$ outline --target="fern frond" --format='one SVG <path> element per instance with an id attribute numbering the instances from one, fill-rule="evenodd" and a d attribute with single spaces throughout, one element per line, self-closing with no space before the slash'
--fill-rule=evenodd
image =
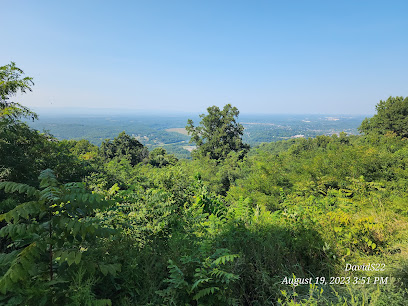
<path id="1" fill-rule="evenodd" d="M 234 281 L 239 279 L 239 276 L 236 275 L 232 273 L 227 272 L 222 270 L 216 269 L 215 269 L 209 273 L 211 274 L 211 275 L 216 277 L 217 278 L 222 280 L 223 282 L 228 284 L 229 282 Z"/>
<path id="2" fill-rule="evenodd" d="M 203 278 L 205 279 L 200 279 L 195 282 L 191 288 L 191 292 L 192 291 L 196 288 L 201 284 L 203 283 L 207 283 L 211 281 L 213 279 L 211 278 Z"/>
<path id="3" fill-rule="evenodd" d="M 208 295 L 213 294 L 217 291 L 221 290 L 217 287 L 210 287 L 201 290 L 192 298 L 197 301 L 201 298 Z"/>
<path id="4" fill-rule="evenodd" d="M 18 255 L 18 251 L 16 250 L 13 251 L 9 253 L 1 253 L 0 256 L 0 267 L 2 266 L 6 266 L 10 264 L 16 257 Z"/>
<path id="5" fill-rule="evenodd" d="M 40 182 L 40 188 L 51 186 L 55 187 L 59 185 L 59 183 L 54 173 L 51 169 L 46 169 L 41 172 L 38 178 L 39 178 Z"/>
<path id="6" fill-rule="evenodd" d="M 0 292 L 4 294 L 12 289 L 16 283 L 27 278 L 27 276 L 33 273 L 34 260 L 39 257 L 39 250 L 35 242 L 34 242 L 22 250 L 15 259 L 14 259 L 9 268 L 6 272 L 0 279 Z"/>
<path id="7" fill-rule="evenodd" d="M 5 237 L 7 236 L 14 239 L 23 236 L 27 236 L 27 234 L 32 234 L 36 233 L 40 231 L 40 227 L 38 225 L 34 224 L 8 224 L 8 225 L 0 229 L 0 237 Z"/>
<path id="8" fill-rule="evenodd" d="M 227 254 L 229 255 L 221 256 L 212 262 L 216 265 L 219 265 L 220 263 L 225 264 L 226 262 L 230 262 L 234 261 L 234 259 L 239 257 L 239 255 L 237 254 Z"/>
<path id="9" fill-rule="evenodd" d="M 29 196 L 38 196 L 39 192 L 36 188 L 33 187 L 26 184 L 11 182 L 0 182 L 0 190 L 2 189 L 7 193 L 12 193 L 17 192 L 21 194 L 26 194 Z"/>
<path id="10" fill-rule="evenodd" d="M 59 200 L 62 193 L 60 189 L 58 187 L 54 186 L 49 186 L 45 188 L 40 192 L 40 200 L 53 201 L 57 201 Z"/>
<path id="11" fill-rule="evenodd" d="M 14 208 L 8 212 L 4 214 L 0 215 L 0 220 L 4 220 L 8 222 L 15 221 L 13 222 L 18 222 L 19 218 L 29 219 L 31 215 L 38 213 L 38 211 L 42 209 L 42 202 L 31 201 L 30 202 L 26 202 L 19 205 Z"/>

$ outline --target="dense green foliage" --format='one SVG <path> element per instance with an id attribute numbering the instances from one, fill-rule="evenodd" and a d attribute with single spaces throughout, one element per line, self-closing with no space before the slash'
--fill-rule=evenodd
<path id="1" fill-rule="evenodd" d="M 11 252 L 1 255 L 0 260 L 2 264 L 3 275 L 0 281 L 0 290 L 3 295 L 2 301 L 7 301 L 14 303 L 28 303 L 33 304 L 56 303 L 60 300 L 64 301 L 64 285 L 71 277 L 70 265 L 75 264 L 92 271 L 98 268 L 103 272 L 103 264 L 98 264 L 95 257 L 88 257 L 88 250 L 95 244 L 95 240 L 99 237 L 107 237 L 111 229 L 100 226 L 99 219 L 95 217 L 94 213 L 96 209 L 100 210 L 110 203 L 106 201 L 101 201 L 101 196 L 87 192 L 80 183 L 68 183 L 61 186 L 51 169 L 46 169 L 39 176 L 39 190 L 28 185 L 10 182 L 0 182 L 0 188 L 9 193 L 15 192 L 27 195 L 27 201 L 17 205 L 13 208 L 0 216 L 0 220 L 8 222 L 0 231 L 0 237 L 7 237 L 13 242 L 9 247 Z M 52 291 L 58 289 L 58 293 L 53 295 Z M 120 267 L 116 264 L 113 273 Z M 44 295 L 44 291 L 51 293 Z"/>
<path id="2" fill-rule="evenodd" d="M 193 121 L 189 119 L 186 129 L 191 136 L 191 142 L 195 143 L 197 147 L 194 153 L 195 156 L 200 157 L 204 157 L 208 155 L 210 159 L 221 160 L 225 159 L 230 152 L 239 152 L 242 157 L 246 154 L 249 148 L 249 145 L 242 143 L 242 137 L 244 128 L 241 124 L 237 123 L 236 119 L 240 113 L 237 108 L 228 104 L 221 110 L 216 106 L 214 106 L 207 108 L 208 114 L 204 114 L 200 115 L 201 121 L 199 126 L 195 127 Z"/>
<path id="3" fill-rule="evenodd" d="M 230 145 L 232 140 L 218 140 L 222 147 L 212 152 L 205 149 L 192 160 L 178 160 L 161 148 L 148 151 L 139 141 L 124 133 L 98 147 L 86 140 L 58 140 L 29 128 L 14 117 L 0 116 L 0 145 L 0 303 L 6 305 L 315 305 L 405 305 L 408 298 L 408 140 L 397 133 L 368 133 L 362 136 L 333 135 L 294 139 L 261 145 L 245 155 L 246 146 L 240 140 L 240 126 L 234 122 L 238 112 L 227 106 L 228 119 L 223 124 L 220 118 L 208 121 L 220 124 L 219 137 L 227 137 L 223 128 L 233 122 L 236 147 Z M 346 264 L 357 265 L 369 264 L 384 264 L 384 271 L 345 271 Z M 387 284 L 373 284 L 376 277 L 387 278 Z M 312 280 L 307 284 L 293 284 L 299 278 Z M 203 133 L 205 125 L 201 129 L 191 128 L 196 132 Z M 350 284 L 338 284 L 342 277 Z"/>
<path id="4" fill-rule="evenodd" d="M 115 158 L 119 159 L 123 158 L 128 159 L 131 165 L 133 166 L 141 162 L 148 154 L 147 149 L 137 140 L 131 137 L 124 132 L 121 132 L 113 141 L 105 140 L 102 144 L 100 150 L 102 155 L 106 162 Z"/>
<path id="5" fill-rule="evenodd" d="M 66 142 L 60 142 L 50 135 L 42 134 L 35 130 L 29 128 L 26 124 L 18 122 L 5 122 L 0 120 L 0 157 L 0 180 L 8 180 L 31 184 L 36 184 L 37 178 L 41 171 L 48 168 L 52 168 L 61 180 L 65 182 L 82 180 L 89 172 L 91 167 L 90 163 L 69 152 Z"/>
<path id="6" fill-rule="evenodd" d="M 12 63 L 8 65 L 0 67 L 0 177 L 0 181 L 5 180 L 9 180 L 22 183 L 35 184 L 37 178 L 41 171 L 48 168 L 52 168 L 61 180 L 66 182 L 71 181 L 82 180 L 88 172 L 89 168 L 89 164 L 70 153 L 65 149 L 65 144 L 57 141 L 53 136 L 46 134 L 42 134 L 37 131 L 30 128 L 26 124 L 19 121 L 19 118 L 31 117 L 33 119 L 37 118 L 37 115 L 25 107 L 14 101 L 9 100 L 19 93 L 24 93 L 31 90 L 33 83 L 32 78 L 28 77 L 22 77 L 23 71 Z M 0 192 L 0 200 L 3 196 Z"/>
<path id="7" fill-rule="evenodd" d="M 376 106 L 377 114 L 370 118 L 366 118 L 362 123 L 360 127 L 360 131 L 366 134 L 372 133 L 374 132 L 384 134 L 388 132 L 392 132 L 399 136 L 408 137 L 408 97 L 390 97 L 385 101 L 381 100 Z"/>

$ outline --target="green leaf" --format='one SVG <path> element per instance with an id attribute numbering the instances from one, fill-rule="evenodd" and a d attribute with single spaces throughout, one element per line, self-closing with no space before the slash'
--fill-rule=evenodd
<path id="1" fill-rule="evenodd" d="M 99 265 L 99 267 L 103 275 L 106 276 L 108 273 L 109 272 L 107 266 L 103 265 Z"/>
<path id="2" fill-rule="evenodd" d="M 74 220 L 74 224 L 72 230 L 73 228 L 72 232 L 73 236 L 76 236 L 77 234 L 81 229 L 81 223 L 76 221 L 76 223 Z"/>
<path id="3" fill-rule="evenodd" d="M 79 264 L 81 260 L 82 254 L 81 252 L 77 252 L 75 258 L 75 264 Z"/>
<path id="4" fill-rule="evenodd" d="M 75 262 L 76 256 L 76 252 L 70 252 L 67 257 L 67 261 L 69 266 L 70 266 Z"/>

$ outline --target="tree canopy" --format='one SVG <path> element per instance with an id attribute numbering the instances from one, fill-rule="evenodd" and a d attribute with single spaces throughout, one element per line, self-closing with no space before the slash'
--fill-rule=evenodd
<path id="1" fill-rule="evenodd" d="M 388 132 L 392 132 L 399 136 L 408 137 L 408 97 L 390 97 L 385 101 L 381 100 L 376 106 L 377 114 L 370 118 L 366 118 L 362 123 L 359 128 L 360 131 L 366 134 L 370 133 L 375 132 L 382 134 L 386 134 Z"/>
<path id="2" fill-rule="evenodd" d="M 19 93 L 26 93 L 26 91 L 32 91 L 31 86 L 34 85 L 33 81 L 31 77 L 23 77 L 24 73 L 20 68 L 16 67 L 15 63 L 11 62 L 10 64 L 0 67 L 0 118 L 6 118 L 17 119 L 23 117 L 31 117 L 32 119 L 36 119 L 37 115 L 26 107 L 14 101 L 10 101 L 10 98 L 17 95 Z"/>
<path id="3" fill-rule="evenodd" d="M 190 142 L 196 143 L 197 149 L 193 152 L 196 157 L 203 157 L 208 155 L 211 159 L 220 160 L 224 160 L 230 152 L 239 152 L 243 158 L 249 149 L 249 145 L 243 143 L 242 138 L 244 127 L 236 121 L 239 114 L 239 112 L 237 108 L 228 104 L 224 106 L 223 110 L 216 106 L 212 106 L 207 109 L 208 115 L 203 114 L 199 115 L 202 119 L 199 126 L 195 127 L 193 122 L 190 118 L 186 127 L 187 132 L 192 136 Z"/>
<path id="4" fill-rule="evenodd" d="M 159 147 L 154 149 L 149 153 L 149 163 L 153 166 L 157 167 L 161 167 L 166 166 L 170 164 L 173 165 L 177 162 L 177 158 L 172 154 L 167 154 L 167 151 L 163 148 Z"/>
<path id="5" fill-rule="evenodd" d="M 42 133 L 29 127 L 27 124 L 20 121 L 21 118 L 27 118 L 36 119 L 37 115 L 28 108 L 15 101 L 10 100 L 19 94 L 32 91 L 31 87 L 34 83 L 31 77 L 23 77 L 24 73 L 21 69 L 16 66 L 14 62 L 10 64 L 0 67 L 0 181 L 7 179 L 16 181 L 22 183 L 35 184 L 38 176 L 41 171 L 47 168 L 52 168 L 60 180 L 65 181 L 65 180 L 80 179 L 85 175 L 87 167 L 85 163 L 72 154 L 67 150 L 63 150 L 64 144 L 57 141 L 57 139 L 50 135 Z M 4 197 L 0 193 L 0 200 Z"/>
<path id="6" fill-rule="evenodd" d="M 135 165 L 140 162 L 145 158 L 148 157 L 148 150 L 144 147 L 142 143 L 128 135 L 124 132 L 121 132 L 112 142 L 109 138 L 103 142 L 101 146 L 101 153 L 105 160 L 110 160 L 117 157 L 119 159 L 124 157 L 130 161 L 131 165 Z"/>

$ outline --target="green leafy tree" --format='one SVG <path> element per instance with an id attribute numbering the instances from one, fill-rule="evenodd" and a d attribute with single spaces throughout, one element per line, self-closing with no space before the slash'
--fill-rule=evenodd
<path id="1" fill-rule="evenodd" d="M 82 140 L 64 140 L 60 141 L 60 143 L 66 145 L 66 146 L 69 150 L 71 152 L 78 157 L 85 160 L 94 160 L 98 155 L 98 147 L 90 142 L 91 141 L 84 139 L 80 139 Z"/>
<path id="2" fill-rule="evenodd" d="M 20 68 L 16 67 L 15 63 L 11 62 L 10 64 L 0 67 L 0 119 L 8 119 L 15 120 L 22 117 L 31 117 L 32 119 L 36 119 L 37 115 L 26 107 L 23 106 L 17 102 L 9 100 L 11 97 L 15 96 L 19 93 L 26 93 L 26 91 L 32 91 L 31 86 L 34 85 L 33 81 L 31 77 L 21 77 L 25 74 Z"/>
<path id="3" fill-rule="evenodd" d="M 149 162 L 152 166 L 157 167 L 163 167 L 169 165 L 173 165 L 177 162 L 177 158 L 172 154 L 167 154 L 166 150 L 163 148 L 159 147 L 152 150 L 149 154 Z"/>
<path id="4" fill-rule="evenodd" d="M 100 153 L 106 162 L 115 158 L 122 159 L 120 158 L 125 158 L 129 160 L 132 166 L 133 166 L 143 161 L 144 158 L 148 157 L 148 150 L 139 141 L 132 137 L 128 135 L 123 131 L 112 141 L 108 139 L 103 142 L 100 149 Z"/>
<path id="5" fill-rule="evenodd" d="M 399 136 L 408 137 L 408 97 L 390 97 L 385 101 L 381 100 L 376 106 L 377 114 L 370 118 L 367 118 L 364 120 L 359 128 L 360 132 L 367 134 L 374 132 L 382 134 L 386 134 L 388 132 L 392 132 Z"/>
<path id="6" fill-rule="evenodd" d="M 227 103 L 221 111 L 217 106 L 207 107 L 208 115 L 203 114 L 199 115 L 202 119 L 199 126 L 195 127 L 193 122 L 190 118 L 186 127 L 186 129 L 191 136 L 192 136 L 190 141 L 196 144 L 197 148 L 194 152 L 195 157 L 200 157 L 209 155 L 210 159 L 220 160 L 224 160 L 230 152 L 240 152 L 242 158 L 245 156 L 249 149 L 249 145 L 243 143 L 242 138 L 244 127 L 236 121 L 240 111 L 236 108 Z"/>
<path id="7" fill-rule="evenodd" d="M 36 130 L 30 128 L 27 124 L 16 121 L 14 124 L 0 125 L 0 181 L 4 180 L 37 185 L 37 178 L 41 171 L 48 168 L 54 169 L 56 175 L 62 182 L 76 181 L 80 180 L 90 172 L 91 167 L 88 161 L 77 156 L 69 151 L 69 146 L 66 145 L 66 141 L 60 142 L 52 136 L 40 133 Z"/>
<path id="8" fill-rule="evenodd" d="M 52 168 L 59 179 L 66 182 L 79 180 L 83 178 L 89 170 L 89 166 L 82 160 L 70 153 L 67 147 L 52 136 L 47 134 L 40 133 L 19 120 L 23 118 L 37 119 L 37 115 L 14 100 L 17 95 L 28 91 L 32 91 L 31 86 L 34 85 L 31 77 L 23 77 L 24 73 L 20 68 L 16 67 L 15 62 L 0 67 L 0 181 L 6 180 L 36 185 L 38 176 L 41 171 L 47 168 Z M 0 191 L 0 202 L 4 195 Z"/>

